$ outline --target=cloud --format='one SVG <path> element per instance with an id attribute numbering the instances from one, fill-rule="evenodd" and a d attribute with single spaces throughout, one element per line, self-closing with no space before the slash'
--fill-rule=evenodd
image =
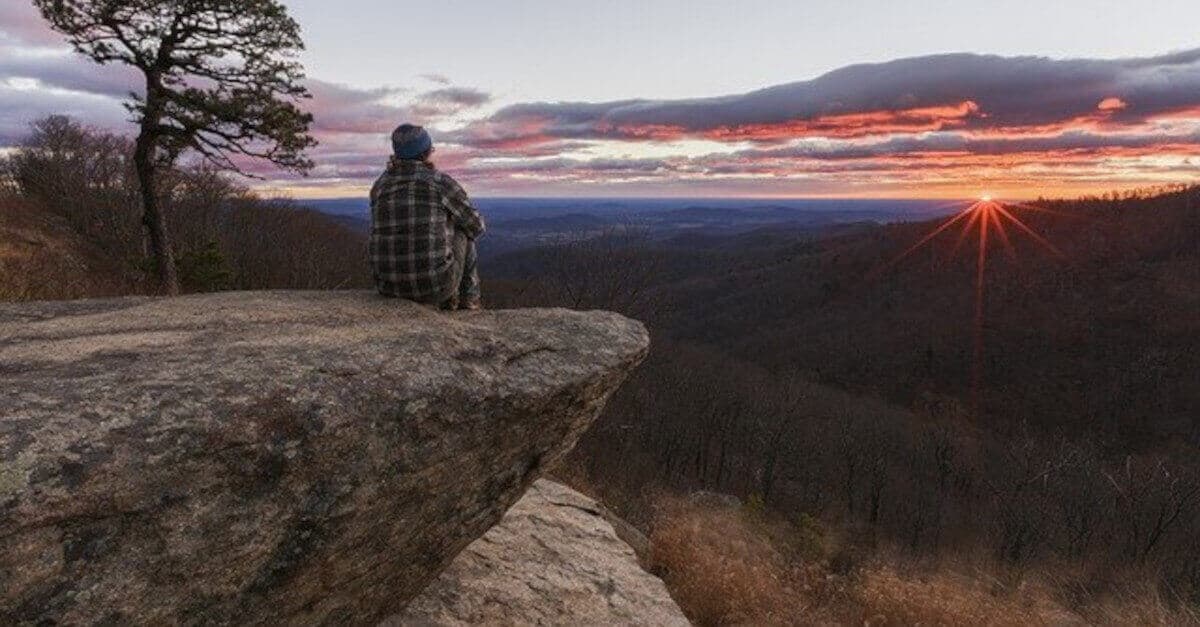
<path id="1" fill-rule="evenodd" d="M 398 121 L 411 114 L 408 108 L 399 103 L 406 89 L 387 87 L 364 89 L 310 78 L 306 83 L 313 97 L 304 107 L 314 114 L 314 132 L 365 133 L 381 133 L 389 131 L 397 125 Z"/>
<path id="2" fill-rule="evenodd" d="M 1200 153 L 1200 49 L 1141 59 L 1077 60 L 950 54 L 847 67 L 813 79 L 730 96 L 671 100 L 632 99 L 604 102 L 517 102 L 485 115 L 494 98 L 486 91 L 452 84 L 442 75 L 428 75 L 417 87 L 359 87 L 310 78 L 306 83 L 314 97 L 301 105 L 314 113 L 313 133 L 321 144 L 311 152 L 317 167 L 303 190 L 366 184 L 378 174 L 389 152 L 388 134 L 404 121 L 430 125 L 438 144 L 438 164 L 469 182 L 476 193 L 589 194 L 885 193 L 924 194 L 926 188 L 946 191 L 982 185 L 997 190 L 1025 185 L 1036 190 L 1140 184 L 1195 179 L 1198 166 L 1183 160 Z M 56 46 L 33 11 L 0 7 L 0 16 L 21 18 L 0 23 L 0 146 L 11 145 L 28 133 L 28 122 L 50 113 L 65 113 L 106 129 L 134 131 L 120 102 L 141 83 L 137 71 L 118 66 L 102 67 Z M 300 186 L 299 179 L 257 162 L 250 169 L 282 186 Z"/>
<path id="3" fill-rule="evenodd" d="M 402 122 L 434 124 L 448 117 L 490 101 L 490 96 L 479 90 L 462 87 L 448 87 L 413 95 L 409 89 L 388 87 L 364 89 L 317 80 L 308 80 L 308 86 L 314 97 L 303 106 L 314 114 L 312 133 L 319 143 L 310 153 L 317 166 L 312 175 L 332 179 L 366 179 L 378 174 L 390 151 L 390 132 Z M 439 160 L 448 163 L 462 164 L 467 158 L 463 150 L 442 150 L 439 146 Z M 432 128 L 436 142 L 441 143 L 441 133 Z M 258 172 L 266 177 L 270 172 Z"/>
<path id="4" fill-rule="evenodd" d="M 789 83 L 732 96 L 673 100 L 627 100 L 598 103 L 524 103 L 509 106 L 459 132 L 457 139 L 467 145 L 498 146 L 532 145 L 557 139 L 649 141 L 696 138 L 724 141 L 780 141 L 800 137 L 852 137 L 951 130 L 985 131 L 1063 127 L 1080 124 L 1133 124 L 1184 108 L 1200 106 L 1200 49 L 1149 58 L 1108 60 L 1057 60 L 1041 57 L 1007 57 L 966 54 L 937 55 L 845 67 L 812 80 Z"/>
<path id="5" fill-rule="evenodd" d="M 424 118 L 434 118 L 454 116 L 466 111 L 475 109 L 491 101 L 491 95 L 475 88 L 463 87 L 445 87 L 420 94 L 416 99 L 412 109 L 413 113 Z"/>
<path id="6" fill-rule="evenodd" d="M 468 108 L 478 107 L 491 101 L 491 95 L 478 89 L 466 87 L 448 87 L 427 92 L 420 96 L 421 100 L 429 102 L 438 102 Z"/>
<path id="7" fill-rule="evenodd" d="M 33 50 L 0 45 L 0 80 L 11 79 L 23 79 L 34 80 L 48 88 L 86 93 L 117 98 L 123 98 L 136 91 L 141 91 L 140 85 L 142 81 L 140 72 L 128 66 L 118 65 L 99 65 L 66 51 Z"/>
<path id="8" fill-rule="evenodd" d="M 63 37 L 53 31 L 29 0 L 6 0 L 0 6 L 0 42 L 41 46 L 57 46 L 61 47 L 65 45 Z"/>
<path id="9" fill-rule="evenodd" d="M 1128 104 L 1120 98 L 1114 97 L 1107 97 L 1097 104 L 1097 109 L 1101 111 L 1113 111 L 1122 110 L 1128 108 Z"/>
<path id="10" fill-rule="evenodd" d="M 126 127 L 128 114 L 118 102 L 107 98 L 72 92 L 51 92 L 15 88 L 0 82 L 0 126 L 0 147 L 16 146 L 30 134 L 30 123 L 51 113 L 68 115 L 105 130 L 117 131 Z"/>
<path id="11" fill-rule="evenodd" d="M 306 82 L 313 97 L 302 106 L 314 114 L 312 133 L 320 143 L 310 153 L 316 165 L 312 176 L 320 179 L 337 180 L 365 180 L 378 175 L 390 152 L 390 132 L 402 122 L 434 124 L 448 117 L 490 102 L 490 95 L 480 90 L 464 87 L 450 87 L 414 94 L 410 88 L 384 87 L 366 89 L 313 79 Z M 469 159 L 468 150 L 439 146 L 439 163 L 460 166 Z M 262 176 L 284 178 L 267 164 L 255 164 L 248 170 Z M 436 142 L 441 144 L 442 134 L 436 129 L 432 129 Z"/>
<path id="12" fill-rule="evenodd" d="M 444 118 L 478 107 L 490 101 L 492 96 L 480 90 L 466 87 L 448 87 L 409 96 L 411 89 L 388 87 L 365 89 L 313 79 L 306 82 L 314 98 L 305 105 L 314 115 L 314 132 L 365 133 L 386 133 L 402 122 L 433 124 Z"/>
<path id="13" fill-rule="evenodd" d="M 995 137 L 979 137 L 961 133 L 940 133 L 898 137 L 870 143 L 851 142 L 818 144 L 805 144 L 773 149 L 751 149 L 734 153 L 734 157 L 749 159 L 782 159 L 847 160 L 894 156 L 928 155 L 935 154 L 999 156 L 1035 152 L 1094 152 L 1106 149 L 1167 149 L 1173 146 L 1200 146 L 1200 127 L 1179 135 L 1153 132 L 1100 133 L 1087 130 L 1073 130 L 1051 135 Z"/>
<path id="14" fill-rule="evenodd" d="M 0 148 L 16 145 L 30 133 L 30 123 L 51 114 L 64 114 L 105 130 L 119 132 L 128 129 L 128 114 L 119 99 L 136 90 L 139 82 L 137 72 L 124 67 L 98 65 L 74 55 L 67 50 L 9 44 L 0 38 Z M 6 19 L 13 16 L 14 6 L 10 5 L 0 9 L 0 16 Z M 3 22 L 4 33 L 11 33 L 14 22 Z"/>

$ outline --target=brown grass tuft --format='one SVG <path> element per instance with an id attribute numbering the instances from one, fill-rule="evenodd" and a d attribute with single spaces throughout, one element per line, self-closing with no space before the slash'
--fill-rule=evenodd
<path id="1" fill-rule="evenodd" d="M 813 520 L 790 521 L 749 507 L 734 507 L 702 499 L 664 497 L 658 502 L 651 536 L 649 567 L 662 578 L 687 617 L 699 625 L 947 625 L 1200 625 L 1200 615 L 1183 605 L 1166 602 L 1151 586 L 1121 594 L 1093 594 L 1065 603 L 1064 583 L 1011 575 L 999 567 L 947 559 L 914 564 L 900 554 L 876 548 L 871 557 L 859 557 L 850 568 L 839 568 L 839 555 L 864 552 L 861 548 L 813 530 Z"/>
<path id="2" fill-rule="evenodd" d="M 759 625 L 795 624 L 806 616 L 814 615 L 814 597 L 826 596 L 828 591 L 816 594 L 811 568 L 796 564 L 771 540 L 770 523 L 743 509 L 696 504 L 683 499 L 668 499 L 661 502 L 651 538 L 651 567 L 667 584 L 673 595 L 690 619 L 700 625 L 754 624 Z"/>

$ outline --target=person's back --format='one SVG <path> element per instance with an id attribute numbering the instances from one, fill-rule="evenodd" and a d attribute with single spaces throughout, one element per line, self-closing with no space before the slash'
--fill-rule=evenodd
<path id="1" fill-rule="evenodd" d="M 431 138 L 423 128 L 405 124 L 393 133 L 394 154 L 385 171 L 373 186 L 370 196 L 372 213 L 370 257 L 375 284 L 381 294 L 439 306 L 446 309 L 479 307 L 481 301 L 476 263 L 475 240 L 485 231 L 482 218 L 472 205 L 467 194 L 453 178 L 436 170 L 429 159 L 433 151 Z"/>

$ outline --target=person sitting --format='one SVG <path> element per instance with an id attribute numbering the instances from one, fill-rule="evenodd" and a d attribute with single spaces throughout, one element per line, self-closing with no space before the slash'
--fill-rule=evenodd
<path id="1" fill-rule="evenodd" d="M 430 135 L 422 126 L 403 124 L 392 133 L 393 154 L 384 172 L 371 188 L 370 197 L 372 219 L 369 252 L 374 281 L 380 294 L 436 306 L 445 310 L 482 308 L 475 240 L 485 232 L 484 220 L 471 202 L 465 190 L 451 176 L 437 170 L 431 160 L 435 148 Z"/>

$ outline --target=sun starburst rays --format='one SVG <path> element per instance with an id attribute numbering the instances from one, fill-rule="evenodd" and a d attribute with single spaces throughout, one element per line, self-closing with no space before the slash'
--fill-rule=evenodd
<path id="1" fill-rule="evenodd" d="M 971 215 L 971 209 L 976 205 L 973 205 L 967 209 L 956 214 L 933 231 L 926 235 L 920 240 L 911 246 L 882 268 L 883 270 L 895 265 L 919 249 L 958 222 Z M 964 228 L 964 232 L 968 229 Z"/>
<path id="2" fill-rule="evenodd" d="M 1008 219 L 1011 223 L 1024 232 L 1033 240 L 1055 256 L 1062 258 L 1063 254 L 1050 242 L 1041 235 L 1034 231 L 1022 221 L 1006 209 L 1001 205 L 997 203 L 994 208 L 995 212 Z"/>
<path id="3" fill-rule="evenodd" d="M 955 243 L 951 254 L 956 255 L 972 232 L 976 225 L 981 223 L 981 217 L 986 214 L 979 209 L 983 203 L 977 203 L 967 210 L 970 214 L 970 218 L 965 225 Z"/>
<path id="4" fill-rule="evenodd" d="M 991 212 L 990 217 L 992 224 L 998 235 L 1000 240 L 1004 247 L 1006 252 L 1010 259 L 1015 261 L 1017 258 L 1017 252 L 1001 220 L 998 212 Z"/>
<path id="5" fill-rule="evenodd" d="M 1023 203 L 1007 203 L 992 199 L 985 195 L 948 219 L 887 263 L 881 270 L 885 270 L 899 263 L 959 223 L 963 223 L 950 254 L 955 255 L 972 235 L 976 236 L 979 248 L 984 251 L 982 260 L 986 263 L 986 247 L 992 231 L 1011 259 L 1017 259 L 1017 251 L 1009 232 L 1008 226 L 1019 230 L 1045 250 L 1058 257 L 1064 256 L 1051 242 L 1028 226 L 1014 211 L 1018 210 L 1035 211 L 1058 215 L 1064 215 L 1058 212 Z"/>
<path id="6" fill-rule="evenodd" d="M 882 272 L 898 264 L 919 250 L 930 245 L 939 237 L 957 225 L 961 226 L 949 255 L 953 259 L 968 240 L 975 239 L 977 243 L 975 259 L 974 288 L 973 360 L 971 371 L 971 396 L 976 415 L 980 412 L 984 370 L 984 340 L 986 285 L 986 271 L 990 249 L 1003 247 L 1009 259 L 1016 262 L 1019 258 L 1018 250 L 1009 232 L 1009 228 L 1026 236 L 1038 246 L 1058 258 L 1064 258 L 1063 253 L 1048 240 L 1025 223 L 1018 215 L 1018 211 L 1037 212 L 1056 215 L 1065 215 L 1059 212 L 1023 203 L 1004 203 L 985 194 L 964 209 L 943 222 L 879 269 Z"/>

